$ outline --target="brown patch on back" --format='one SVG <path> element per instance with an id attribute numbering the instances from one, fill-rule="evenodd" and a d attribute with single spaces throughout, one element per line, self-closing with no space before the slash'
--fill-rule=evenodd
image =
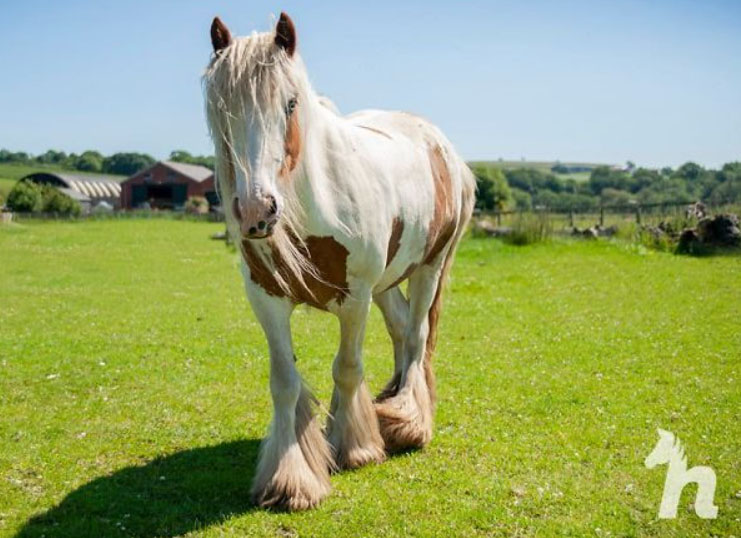
<path id="1" fill-rule="evenodd" d="M 298 114 L 295 110 L 288 119 L 286 130 L 284 146 L 284 159 L 283 164 L 279 173 L 281 177 L 286 177 L 295 169 L 298 164 L 302 146 L 301 132 L 298 118 Z"/>
<path id="2" fill-rule="evenodd" d="M 391 234 L 387 249 L 386 268 L 390 264 L 398 251 L 400 247 L 400 243 L 404 228 L 404 222 L 398 217 L 393 219 L 392 223 Z"/>
<path id="3" fill-rule="evenodd" d="M 291 300 L 297 303 L 305 303 L 320 309 L 326 309 L 327 304 L 334 299 L 340 304 L 349 293 L 349 288 L 346 278 L 346 265 L 349 251 L 332 237 L 319 237 L 311 236 L 305 239 L 305 246 L 297 244 L 298 250 L 314 265 L 318 277 L 307 273 L 302 274 L 306 287 L 301 284 L 296 276 L 291 273 L 276 248 L 271 243 L 271 257 L 276 271 L 289 283 Z M 251 241 L 245 240 L 243 244 L 243 255 L 250 270 L 250 278 L 271 296 L 286 297 L 286 294 L 277 282 L 273 272 L 262 260 Z"/>
<path id="4" fill-rule="evenodd" d="M 452 181 L 448 167 L 443 155 L 442 148 L 438 145 L 428 148 L 428 153 L 434 180 L 435 196 L 434 214 L 429 226 L 423 261 L 424 264 L 430 264 L 444 248 L 453 236 L 456 228 L 456 218 L 453 204 Z"/>

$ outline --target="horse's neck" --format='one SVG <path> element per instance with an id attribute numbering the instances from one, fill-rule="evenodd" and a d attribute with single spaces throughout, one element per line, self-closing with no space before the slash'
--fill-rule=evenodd
<path id="1" fill-rule="evenodd" d="M 340 225 L 338 218 L 346 220 L 348 215 L 342 215 L 342 199 L 361 199 L 360 191 L 366 187 L 355 174 L 349 173 L 358 158 L 352 150 L 352 125 L 344 119 L 320 104 L 317 98 L 313 97 L 310 129 L 306 130 L 307 144 L 307 154 L 300 170 L 298 195 L 306 218 L 314 224 L 318 221 L 332 227 Z"/>

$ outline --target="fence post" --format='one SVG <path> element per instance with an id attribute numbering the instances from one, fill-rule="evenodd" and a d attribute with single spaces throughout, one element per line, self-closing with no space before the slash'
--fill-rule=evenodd
<path id="1" fill-rule="evenodd" d="M 497 211 L 496 215 L 497 227 L 501 227 L 501 211 Z"/>
<path id="2" fill-rule="evenodd" d="M 641 225 L 642 223 L 641 206 L 639 203 L 636 207 L 636 221 L 638 225 Z"/>
<path id="3" fill-rule="evenodd" d="M 600 227 L 604 227 L 604 206 L 600 205 L 600 219 L 599 223 Z"/>
<path id="4" fill-rule="evenodd" d="M 574 213 L 573 209 L 570 209 L 569 212 L 569 225 L 572 229 L 574 226 Z"/>

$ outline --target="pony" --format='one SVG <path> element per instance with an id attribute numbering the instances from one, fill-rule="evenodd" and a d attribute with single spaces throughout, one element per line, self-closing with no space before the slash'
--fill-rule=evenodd
<path id="1" fill-rule="evenodd" d="M 251 493 L 256 506 L 297 511 L 315 506 L 330 492 L 330 472 L 383 461 L 388 453 L 424 447 L 432 437 L 436 382 L 431 365 L 442 304 L 442 288 L 458 243 L 473 212 L 476 179 L 446 137 L 428 121 L 410 113 L 368 110 L 341 117 L 332 102 L 314 92 L 297 48 L 297 31 L 291 18 L 282 12 L 273 31 L 235 38 L 217 16 L 211 26 L 212 55 L 203 77 L 207 124 L 215 147 L 217 187 L 225 210 L 228 231 L 240 246 L 242 271 L 247 297 L 268 341 L 273 417 L 268 435 L 262 442 Z M 297 371 L 289 322 L 293 309 L 302 303 L 337 315 L 340 325 L 340 344 L 332 366 L 334 386 L 326 427 L 323 431 L 314 410 L 317 402 Z M 393 343 L 394 369 L 386 386 L 374 400 L 363 378 L 362 348 L 366 322 L 372 302 L 380 308 Z M 406 296 L 398 287 L 408 280 Z"/>
<path id="2" fill-rule="evenodd" d="M 644 463 L 647 468 L 651 469 L 661 464 L 669 464 L 658 518 L 671 519 L 676 517 L 678 505 L 683 488 L 689 483 L 696 482 L 698 486 L 694 507 L 697 515 L 704 519 L 713 519 L 717 517 L 718 507 L 713 504 L 714 495 L 716 484 L 716 477 L 714 471 L 706 466 L 697 466 L 687 470 L 687 459 L 681 441 L 668 431 L 658 428 L 659 440 L 653 450 L 646 458 Z"/>

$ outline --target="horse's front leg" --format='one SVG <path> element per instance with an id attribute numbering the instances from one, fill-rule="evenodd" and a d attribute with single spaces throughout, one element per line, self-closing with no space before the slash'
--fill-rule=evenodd
<path id="1" fill-rule="evenodd" d="M 256 472 L 252 487 L 253 500 L 258 506 L 290 510 L 299 510 L 311 508 L 330 492 L 329 472 L 332 464 L 330 449 L 323 435 L 312 408 L 315 400 L 303 383 L 296 369 L 292 346 L 289 320 L 293 307 L 290 301 L 269 296 L 260 288 L 248 281 L 247 286 L 248 295 L 254 311 L 266 334 L 270 352 L 270 387 L 274 409 L 274 414 L 268 437 L 263 440 Z"/>
<path id="2" fill-rule="evenodd" d="M 333 365 L 334 388 L 328 425 L 328 439 L 334 450 L 336 466 L 345 469 L 357 468 L 370 462 L 382 462 L 385 458 L 384 443 L 380 433 L 378 421 L 370 394 L 363 378 L 362 347 L 365 328 L 371 300 L 371 295 L 369 291 L 363 294 L 356 293 L 344 301 L 339 311 L 341 334 L 341 344 Z"/>

